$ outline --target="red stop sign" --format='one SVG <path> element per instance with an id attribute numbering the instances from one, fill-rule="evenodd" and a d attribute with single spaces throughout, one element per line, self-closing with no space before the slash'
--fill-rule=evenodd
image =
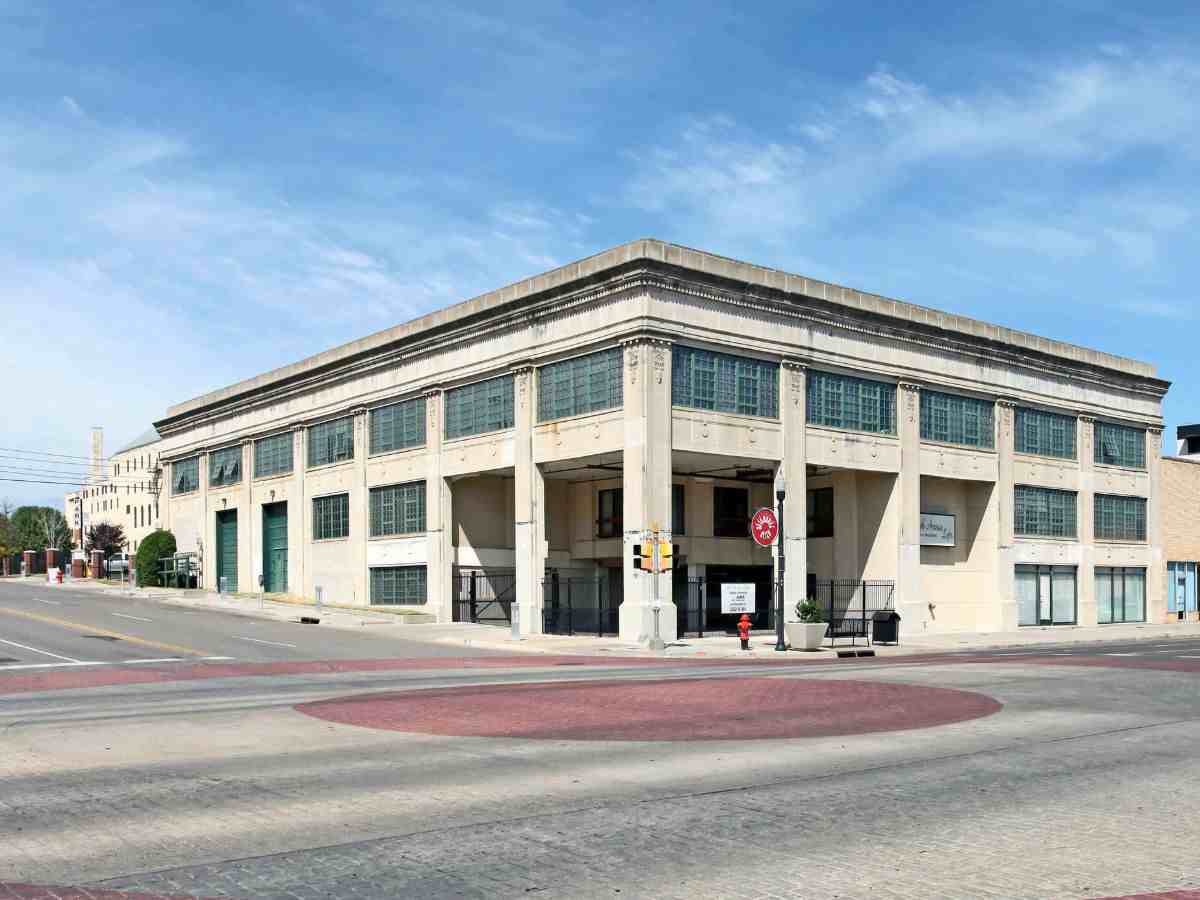
<path id="1" fill-rule="evenodd" d="M 762 546 L 769 546 L 774 543 L 778 534 L 778 520 L 773 509 L 764 507 L 757 510 L 751 518 L 751 533 L 755 542 Z"/>

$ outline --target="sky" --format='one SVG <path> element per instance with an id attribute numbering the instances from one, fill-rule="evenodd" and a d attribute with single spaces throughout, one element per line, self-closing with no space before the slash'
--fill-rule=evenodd
<path id="1" fill-rule="evenodd" d="M 1164 405 L 1168 428 L 1200 420 L 1196 358 L 1200 128 L 1200 23 L 1193 3 L 1007 2 L 564 3 L 282 2 L 271 3 L 0 0 L 0 374 L 7 389 L 0 448 L 84 456 L 90 425 L 103 425 L 108 452 L 142 433 L 169 405 L 631 239 L 652 236 L 1147 361 L 1174 384 Z M 0 499 L 61 505 L 62 487 L 0 480 Z"/>

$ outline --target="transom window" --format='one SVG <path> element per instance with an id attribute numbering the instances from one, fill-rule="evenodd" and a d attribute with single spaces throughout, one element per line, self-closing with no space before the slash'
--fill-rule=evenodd
<path id="1" fill-rule="evenodd" d="M 349 537 L 349 500 L 348 493 L 313 498 L 313 540 L 323 540 Z"/>
<path id="2" fill-rule="evenodd" d="M 841 429 L 895 435 L 896 428 L 895 417 L 896 385 L 827 372 L 809 370 L 807 381 L 807 423 Z"/>
<path id="3" fill-rule="evenodd" d="M 1138 469 L 1145 469 L 1145 430 L 1099 421 L 1094 425 L 1094 463 Z"/>
<path id="4" fill-rule="evenodd" d="M 920 400 L 920 432 L 922 440 L 936 441 L 989 449 L 994 448 L 994 404 L 980 399 L 926 390 L 922 390 Z"/>
<path id="5" fill-rule="evenodd" d="M 1030 408 L 1018 407 L 1015 411 L 1014 450 L 1018 453 L 1070 459 L 1076 459 L 1076 421 L 1074 417 Z"/>
<path id="6" fill-rule="evenodd" d="M 198 490 L 199 480 L 198 474 L 199 470 L 199 457 L 197 456 L 172 463 L 172 494 L 176 495 L 192 492 Z"/>
<path id="7" fill-rule="evenodd" d="M 427 592 L 427 582 L 426 567 L 422 565 L 408 566 L 374 567 L 370 569 L 370 603 L 377 605 L 421 605 L 426 602 Z"/>
<path id="8" fill-rule="evenodd" d="M 597 537 L 602 538 L 611 538 L 623 535 L 623 488 L 599 490 L 598 495 Z"/>
<path id="9" fill-rule="evenodd" d="M 513 375 L 509 374 L 488 380 L 448 390 L 445 394 L 445 437 L 449 439 L 512 428 L 514 420 Z"/>
<path id="10" fill-rule="evenodd" d="M 678 346 L 672 352 L 672 404 L 678 406 L 765 417 L 776 417 L 778 413 L 778 365 L 770 362 L 687 347 Z"/>
<path id="11" fill-rule="evenodd" d="M 376 454 L 425 445 L 426 438 L 426 401 L 423 396 L 371 410 L 369 416 L 369 454 Z"/>
<path id="12" fill-rule="evenodd" d="M 542 422 L 621 406 L 623 401 L 622 355 L 620 347 L 607 350 L 543 366 L 538 368 L 538 421 Z"/>
<path id="13" fill-rule="evenodd" d="M 353 416 L 322 423 L 312 426 L 308 430 L 308 467 L 311 468 L 352 459 L 354 455 L 353 436 Z"/>
<path id="14" fill-rule="evenodd" d="M 291 472 L 293 468 L 293 435 L 286 433 L 263 438 L 254 442 L 254 476 L 258 478 Z"/>
<path id="15" fill-rule="evenodd" d="M 749 537 L 749 491 L 744 488 L 726 487 L 714 486 L 713 503 L 714 515 L 713 534 L 717 537 Z"/>
<path id="16" fill-rule="evenodd" d="M 237 484 L 241 479 L 242 450 L 240 446 L 222 448 L 209 454 L 209 486 L 221 486 Z"/>
<path id="17" fill-rule="evenodd" d="M 1095 535 L 1096 539 L 1137 542 L 1144 542 L 1146 538 L 1146 498 L 1096 494 L 1094 500 L 1094 514 Z"/>
<path id="18" fill-rule="evenodd" d="M 1017 485 L 1015 489 L 1014 508 L 1014 533 L 1019 536 L 1030 536 L 1060 538 L 1075 538 L 1077 534 L 1077 496 L 1075 492 L 1033 486 Z"/>
<path id="19" fill-rule="evenodd" d="M 426 531 L 426 482 L 419 481 L 410 483 L 373 488 L 369 494 L 370 536 L 375 537 L 389 535 L 420 533 Z"/>

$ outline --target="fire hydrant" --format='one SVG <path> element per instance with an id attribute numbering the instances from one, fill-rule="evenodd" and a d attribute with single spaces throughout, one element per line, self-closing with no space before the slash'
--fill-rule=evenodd
<path id="1" fill-rule="evenodd" d="M 737 628 L 741 644 L 741 649 L 746 650 L 750 650 L 749 641 L 749 634 L 751 627 L 751 622 L 748 614 L 743 613 L 737 624 Z"/>
<path id="2" fill-rule="evenodd" d="M 63 569 L 59 568 L 56 573 L 56 583 L 61 584 L 64 582 Z"/>

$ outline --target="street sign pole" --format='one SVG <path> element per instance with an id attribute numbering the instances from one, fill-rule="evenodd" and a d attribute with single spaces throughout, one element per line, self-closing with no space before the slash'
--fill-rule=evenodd
<path id="1" fill-rule="evenodd" d="M 653 546 L 651 576 L 653 580 L 652 587 L 653 635 L 649 643 L 649 648 L 653 651 L 665 651 L 665 643 L 661 637 L 659 622 L 661 607 L 661 601 L 659 595 L 659 586 L 661 563 L 661 547 L 660 534 L 656 530 L 653 534 L 652 542 Z"/>
<path id="2" fill-rule="evenodd" d="M 787 647 L 785 639 L 784 619 L 785 601 L 785 570 L 784 513 L 785 489 L 779 489 L 776 493 L 778 504 L 778 564 L 779 582 L 777 586 L 776 633 L 777 641 L 775 651 L 786 651 Z"/>

